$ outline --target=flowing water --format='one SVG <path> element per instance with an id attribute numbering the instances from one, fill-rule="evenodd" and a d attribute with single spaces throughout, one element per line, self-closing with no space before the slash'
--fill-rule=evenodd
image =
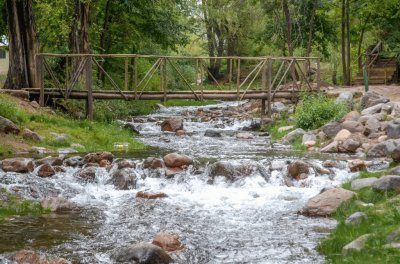
<path id="1" fill-rule="evenodd" d="M 31 217 L 20 217 L 0 223 L 0 261 L 6 264 L 10 252 L 25 248 L 32 248 L 53 257 L 62 257 L 76 263 L 114 263 L 110 255 L 117 248 L 139 242 L 151 241 L 158 232 L 178 234 L 186 250 L 170 254 L 176 263 L 324 263 L 324 258 L 315 251 L 317 243 L 335 224 L 333 220 L 321 218 L 308 218 L 296 213 L 310 198 L 319 193 L 322 188 L 337 185 L 354 176 L 343 169 L 334 169 L 334 175 L 319 176 L 312 172 L 307 179 L 296 182 L 289 188 L 285 183 L 287 161 L 300 158 L 306 159 L 315 166 L 321 166 L 321 159 L 313 157 L 300 157 L 290 152 L 271 149 L 268 138 L 256 132 L 254 139 L 244 140 L 235 138 L 235 133 L 252 124 L 252 118 L 222 117 L 217 115 L 209 120 L 193 115 L 199 109 L 190 107 L 175 107 L 161 110 L 155 114 L 135 120 L 134 124 L 140 132 L 139 140 L 157 149 L 150 154 L 159 156 L 172 151 L 192 156 L 196 162 L 185 171 L 172 178 L 158 177 L 141 166 L 142 159 L 136 154 L 124 154 L 137 162 L 136 174 L 139 179 L 135 190 L 116 190 L 108 181 L 110 172 L 103 168 L 97 168 L 97 183 L 83 183 L 73 176 L 76 168 L 68 167 L 66 171 L 49 178 L 38 178 L 35 173 L 25 174 L 0 172 L 0 187 L 4 187 L 28 198 L 39 199 L 50 196 L 63 196 L 75 202 L 82 208 L 80 214 L 50 215 Z M 222 160 L 232 164 L 243 164 L 249 168 L 250 175 L 231 183 L 222 177 L 217 177 L 211 185 L 208 177 L 209 165 L 218 160 Z M 183 117 L 186 136 L 181 137 L 160 131 L 159 121 L 171 117 Z M 155 200 L 135 199 L 135 193 L 142 190 L 167 193 L 167 198 Z M 238 103 L 226 103 L 202 108 L 207 111 L 227 111 Z M 204 137 L 205 131 L 210 128 L 222 131 L 222 137 Z"/>

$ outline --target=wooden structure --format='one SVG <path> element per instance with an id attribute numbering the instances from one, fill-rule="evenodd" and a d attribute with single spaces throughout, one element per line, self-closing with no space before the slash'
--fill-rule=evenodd
<path id="1" fill-rule="evenodd" d="M 365 51 L 365 61 L 362 67 L 366 67 L 366 71 L 368 76 L 368 84 L 383 84 L 394 83 L 398 82 L 398 66 L 397 61 L 395 57 L 387 57 L 383 55 L 384 47 L 383 49 L 383 44 L 380 40 L 372 49 Z M 362 85 L 364 83 L 363 76 L 363 70 L 359 68 L 359 71 L 352 84 L 358 85 Z"/>
<path id="2" fill-rule="evenodd" d="M 320 76 L 320 59 L 315 57 L 211 57 L 162 56 L 150 55 L 126 54 L 37 54 L 37 77 L 41 86 L 36 88 L 26 88 L 32 98 L 38 97 L 40 105 L 45 105 L 46 101 L 53 98 L 74 99 L 81 99 L 86 100 L 87 115 L 88 119 L 93 119 L 93 100 L 109 100 L 113 99 L 128 100 L 154 100 L 185 99 L 203 100 L 207 99 L 230 100 L 258 99 L 262 101 L 262 112 L 271 115 L 271 104 L 275 99 L 283 98 L 297 100 L 299 93 L 304 90 L 313 91 L 319 90 Z M 223 77 L 213 75 L 206 64 L 212 60 L 218 61 L 224 73 Z M 111 61 L 121 66 L 121 71 L 117 74 L 113 71 L 114 77 L 105 69 L 104 62 Z M 97 88 L 101 74 L 111 89 Z M 182 66 L 191 71 L 188 73 L 183 71 Z"/>

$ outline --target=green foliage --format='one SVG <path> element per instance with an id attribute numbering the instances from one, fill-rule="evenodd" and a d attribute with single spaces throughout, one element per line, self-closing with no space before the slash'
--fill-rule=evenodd
<path id="1" fill-rule="evenodd" d="M 311 129 L 315 129 L 320 127 L 331 121 L 335 121 L 341 119 L 347 112 L 347 107 L 343 104 L 337 103 L 333 100 L 328 98 L 324 94 L 320 93 L 322 94 L 312 95 L 306 94 L 302 96 L 301 100 L 297 107 L 295 112 L 295 116 L 296 126 L 307 130 Z"/>
<path id="2" fill-rule="evenodd" d="M 45 209 L 37 202 L 28 200 L 24 200 L 21 198 L 10 193 L 4 189 L 0 189 L 0 195 L 2 198 L 0 202 L 0 222 L 9 217 L 17 215 L 34 215 L 43 214 L 49 211 Z"/>
<path id="3" fill-rule="evenodd" d="M 119 124 L 114 122 L 93 122 L 86 120 L 77 120 L 65 115 L 61 113 L 57 113 L 57 115 L 53 115 L 45 113 L 30 113 L 25 111 L 16 105 L 18 101 L 10 96 L 4 94 L 0 94 L 0 115 L 1 115 L 17 123 L 22 128 L 28 128 L 40 134 L 45 138 L 43 142 L 34 142 L 24 141 L 32 144 L 52 149 L 60 147 L 69 147 L 71 143 L 79 143 L 85 147 L 80 151 L 113 150 L 115 142 L 125 142 L 129 143 L 129 149 L 143 149 L 146 147 L 141 143 L 137 142 L 133 137 L 133 133 L 131 131 L 121 128 Z M 63 143 L 59 143 L 55 142 L 53 133 L 66 134 L 69 136 L 67 142 Z M 10 147 L 6 142 L 2 142 L 3 148 L 6 149 Z"/>

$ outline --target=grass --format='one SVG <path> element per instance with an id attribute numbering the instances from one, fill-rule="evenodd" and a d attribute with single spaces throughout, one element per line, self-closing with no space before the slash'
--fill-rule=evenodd
<path id="1" fill-rule="evenodd" d="M 0 189 L 0 197 L 3 197 L 0 201 L 0 222 L 12 216 L 19 215 L 37 215 L 46 213 L 50 212 L 48 210 L 43 208 L 38 202 L 27 200 L 23 200 L 23 199 L 8 192 L 4 189 Z"/>
<path id="2" fill-rule="evenodd" d="M 55 114 L 41 113 L 29 113 L 19 106 L 18 100 L 8 95 L 0 94 L 0 115 L 9 119 L 18 125 L 22 129 L 27 128 L 36 132 L 45 138 L 42 142 L 34 142 L 23 140 L 21 136 L 17 135 L 15 139 L 18 141 L 23 141 L 28 144 L 52 149 L 64 147 L 70 147 L 71 143 L 76 143 L 85 146 L 78 151 L 91 151 L 106 150 L 111 151 L 115 142 L 128 142 L 130 149 L 143 149 L 146 147 L 141 143 L 137 142 L 133 137 L 135 135 L 131 131 L 121 128 L 120 125 L 114 122 L 93 122 L 86 120 L 77 120 L 60 113 Z M 5 154 L 10 151 L 11 146 L 6 142 L 0 140 L 0 153 Z M 55 135 L 52 133 L 63 134 L 67 134 L 68 138 L 66 142 L 58 143 L 54 141 Z"/>
<path id="3" fill-rule="evenodd" d="M 395 191 L 382 192 L 376 191 L 371 188 L 364 188 L 356 192 L 358 197 L 342 204 L 334 214 L 333 216 L 338 222 L 336 229 L 324 240 L 318 245 L 318 250 L 325 255 L 329 263 L 397 263 L 400 258 L 400 250 L 387 249 L 383 247 L 387 242 L 386 239 L 391 232 L 400 228 L 400 198 Z M 342 248 L 347 244 L 364 234 L 372 234 L 366 244 L 364 249 L 359 252 L 353 252 L 342 255 Z M 368 220 L 356 225 L 348 226 L 344 223 L 346 218 L 356 212 L 363 212 L 368 216 Z M 362 171 L 359 178 L 376 177 L 387 175 L 389 171 L 374 172 Z M 361 206 L 360 201 L 364 203 L 371 203 L 375 206 Z M 350 189 L 350 183 L 344 183 L 343 188 Z"/>

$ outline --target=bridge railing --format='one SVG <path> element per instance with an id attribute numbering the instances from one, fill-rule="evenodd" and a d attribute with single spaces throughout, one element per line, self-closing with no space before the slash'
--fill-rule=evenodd
<path id="1" fill-rule="evenodd" d="M 60 98 L 78 98 L 87 100 L 87 111 L 90 119 L 93 114 L 93 99 L 109 99 L 142 100 L 155 99 L 164 101 L 170 98 L 176 98 L 202 100 L 213 97 L 224 100 L 240 100 L 252 98 L 251 94 L 263 93 L 262 98 L 268 98 L 268 113 L 271 114 L 271 101 L 281 92 L 285 92 L 285 97 L 295 99 L 297 93 L 303 90 L 319 90 L 320 84 L 320 59 L 316 57 L 239 57 L 235 56 L 219 57 L 160 56 L 156 55 L 122 54 L 59 54 L 43 53 L 37 55 L 37 76 L 40 86 L 39 103 L 45 105 L 45 94 Z M 265 109 L 265 99 L 262 105 Z"/>

